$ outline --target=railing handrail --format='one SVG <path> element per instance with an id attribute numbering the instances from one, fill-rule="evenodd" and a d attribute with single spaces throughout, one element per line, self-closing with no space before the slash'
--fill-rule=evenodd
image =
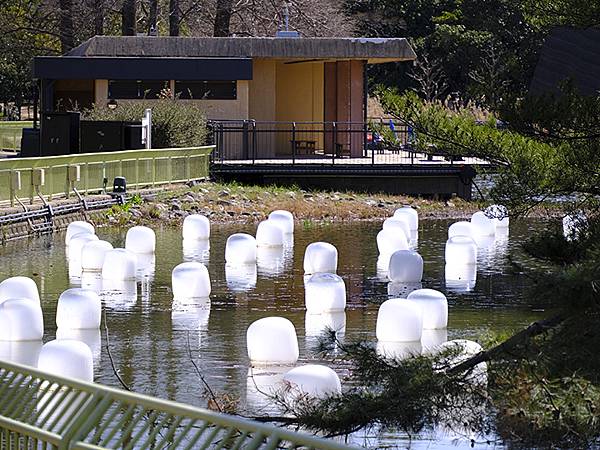
<path id="1" fill-rule="evenodd" d="M 213 425 L 223 426 L 240 431 L 257 433 L 265 437 L 276 437 L 281 440 L 289 441 L 295 445 L 301 445 L 316 449 L 333 450 L 347 449 L 349 446 L 341 444 L 306 434 L 295 432 L 278 427 L 212 411 L 168 400 L 161 399 L 102 385 L 69 378 L 47 373 L 35 368 L 0 360 L 0 371 L 4 377 L 0 381 L 0 385 L 3 389 L 2 401 L 6 400 L 12 391 L 22 389 L 28 389 L 32 387 L 10 386 L 1 386 L 7 382 L 5 378 L 8 372 L 48 383 L 58 385 L 57 389 L 69 388 L 75 394 L 86 393 L 92 395 L 96 404 L 110 402 L 118 402 L 140 406 L 145 410 L 164 412 L 180 417 L 205 421 Z M 0 434 L 3 429 L 20 428 L 20 432 L 26 436 L 41 435 L 56 436 L 56 433 L 34 425 L 16 421 L 4 415 L 4 411 L 0 408 Z M 71 442 L 61 442 L 65 449 L 81 444 L 80 448 L 88 448 L 85 442 L 78 440 L 76 432 Z"/>

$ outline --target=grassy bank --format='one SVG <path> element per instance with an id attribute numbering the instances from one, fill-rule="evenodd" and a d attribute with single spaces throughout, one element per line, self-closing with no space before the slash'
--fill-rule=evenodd
<path id="1" fill-rule="evenodd" d="M 284 209 L 293 213 L 297 220 L 307 226 L 318 223 L 323 224 L 349 220 L 354 221 L 379 220 L 391 216 L 396 209 L 404 204 L 409 204 L 417 209 L 421 218 L 465 218 L 486 205 L 478 202 L 467 202 L 458 198 L 442 201 L 395 195 L 336 192 L 307 191 L 296 187 L 250 186 L 233 183 L 226 184 L 206 182 L 190 187 L 186 186 L 138 196 L 124 206 L 115 207 L 102 217 L 105 224 L 161 224 L 169 226 L 180 226 L 185 216 L 192 213 L 200 213 L 209 217 L 213 223 L 254 223 L 265 219 L 272 210 Z M 555 210 L 540 208 L 535 215 L 541 217 L 555 215 Z"/>

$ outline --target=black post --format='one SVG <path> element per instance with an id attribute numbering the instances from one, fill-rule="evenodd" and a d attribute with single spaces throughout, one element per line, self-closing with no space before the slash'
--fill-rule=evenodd
<path id="1" fill-rule="evenodd" d="M 253 118 L 252 123 L 252 154 L 253 156 L 252 159 L 254 165 L 256 158 L 256 146 L 257 148 L 256 141 L 256 122 Z"/>
<path id="2" fill-rule="evenodd" d="M 249 158 L 248 141 L 248 121 L 244 119 L 242 128 L 243 136 L 242 150 L 244 159 L 248 159 Z"/>
<path id="3" fill-rule="evenodd" d="M 38 111 L 39 89 L 39 81 L 34 82 L 33 91 L 33 128 L 36 129 L 38 124 Z"/>
<path id="4" fill-rule="evenodd" d="M 333 132 L 333 139 L 332 160 L 332 164 L 335 164 L 335 160 L 336 154 L 338 150 L 337 133 L 337 122 L 333 122 L 332 128 Z"/>
<path id="5" fill-rule="evenodd" d="M 297 143 L 296 142 L 296 122 L 293 122 L 292 125 L 292 162 L 293 166 L 295 164 L 296 152 L 296 147 Z"/>
<path id="6" fill-rule="evenodd" d="M 221 159 L 221 163 L 225 162 L 224 161 L 224 153 L 225 149 L 224 140 L 224 128 L 223 123 L 220 123 L 219 126 L 220 135 L 219 136 L 219 145 L 220 149 L 219 151 Z"/>

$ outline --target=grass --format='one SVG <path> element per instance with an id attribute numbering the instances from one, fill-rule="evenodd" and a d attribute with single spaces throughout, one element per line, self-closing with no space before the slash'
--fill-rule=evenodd
<path id="1" fill-rule="evenodd" d="M 24 121 L 14 122 L 5 121 L 0 123 L 0 149 L 20 150 L 22 128 L 32 127 L 33 123 L 28 121 Z"/>

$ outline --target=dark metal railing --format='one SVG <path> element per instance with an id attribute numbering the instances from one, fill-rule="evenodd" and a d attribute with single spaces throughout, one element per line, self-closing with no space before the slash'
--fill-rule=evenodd
<path id="1" fill-rule="evenodd" d="M 280 162 L 285 159 L 290 164 L 307 163 L 334 164 L 339 163 L 380 164 L 410 164 L 434 162 L 452 164 L 456 161 L 467 162 L 460 158 L 452 157 L 433 146 L 425 146 L 418 150 L 414 144 L 415 138 L 410 128 L 401 122 L 380 121 L 360 122 L 272 122 L 249 120 L 212 120 L 208 122 L 215 148 L 211 157 L 212 163 L 240 163 L 253 164 L 257 162 Z"/>

